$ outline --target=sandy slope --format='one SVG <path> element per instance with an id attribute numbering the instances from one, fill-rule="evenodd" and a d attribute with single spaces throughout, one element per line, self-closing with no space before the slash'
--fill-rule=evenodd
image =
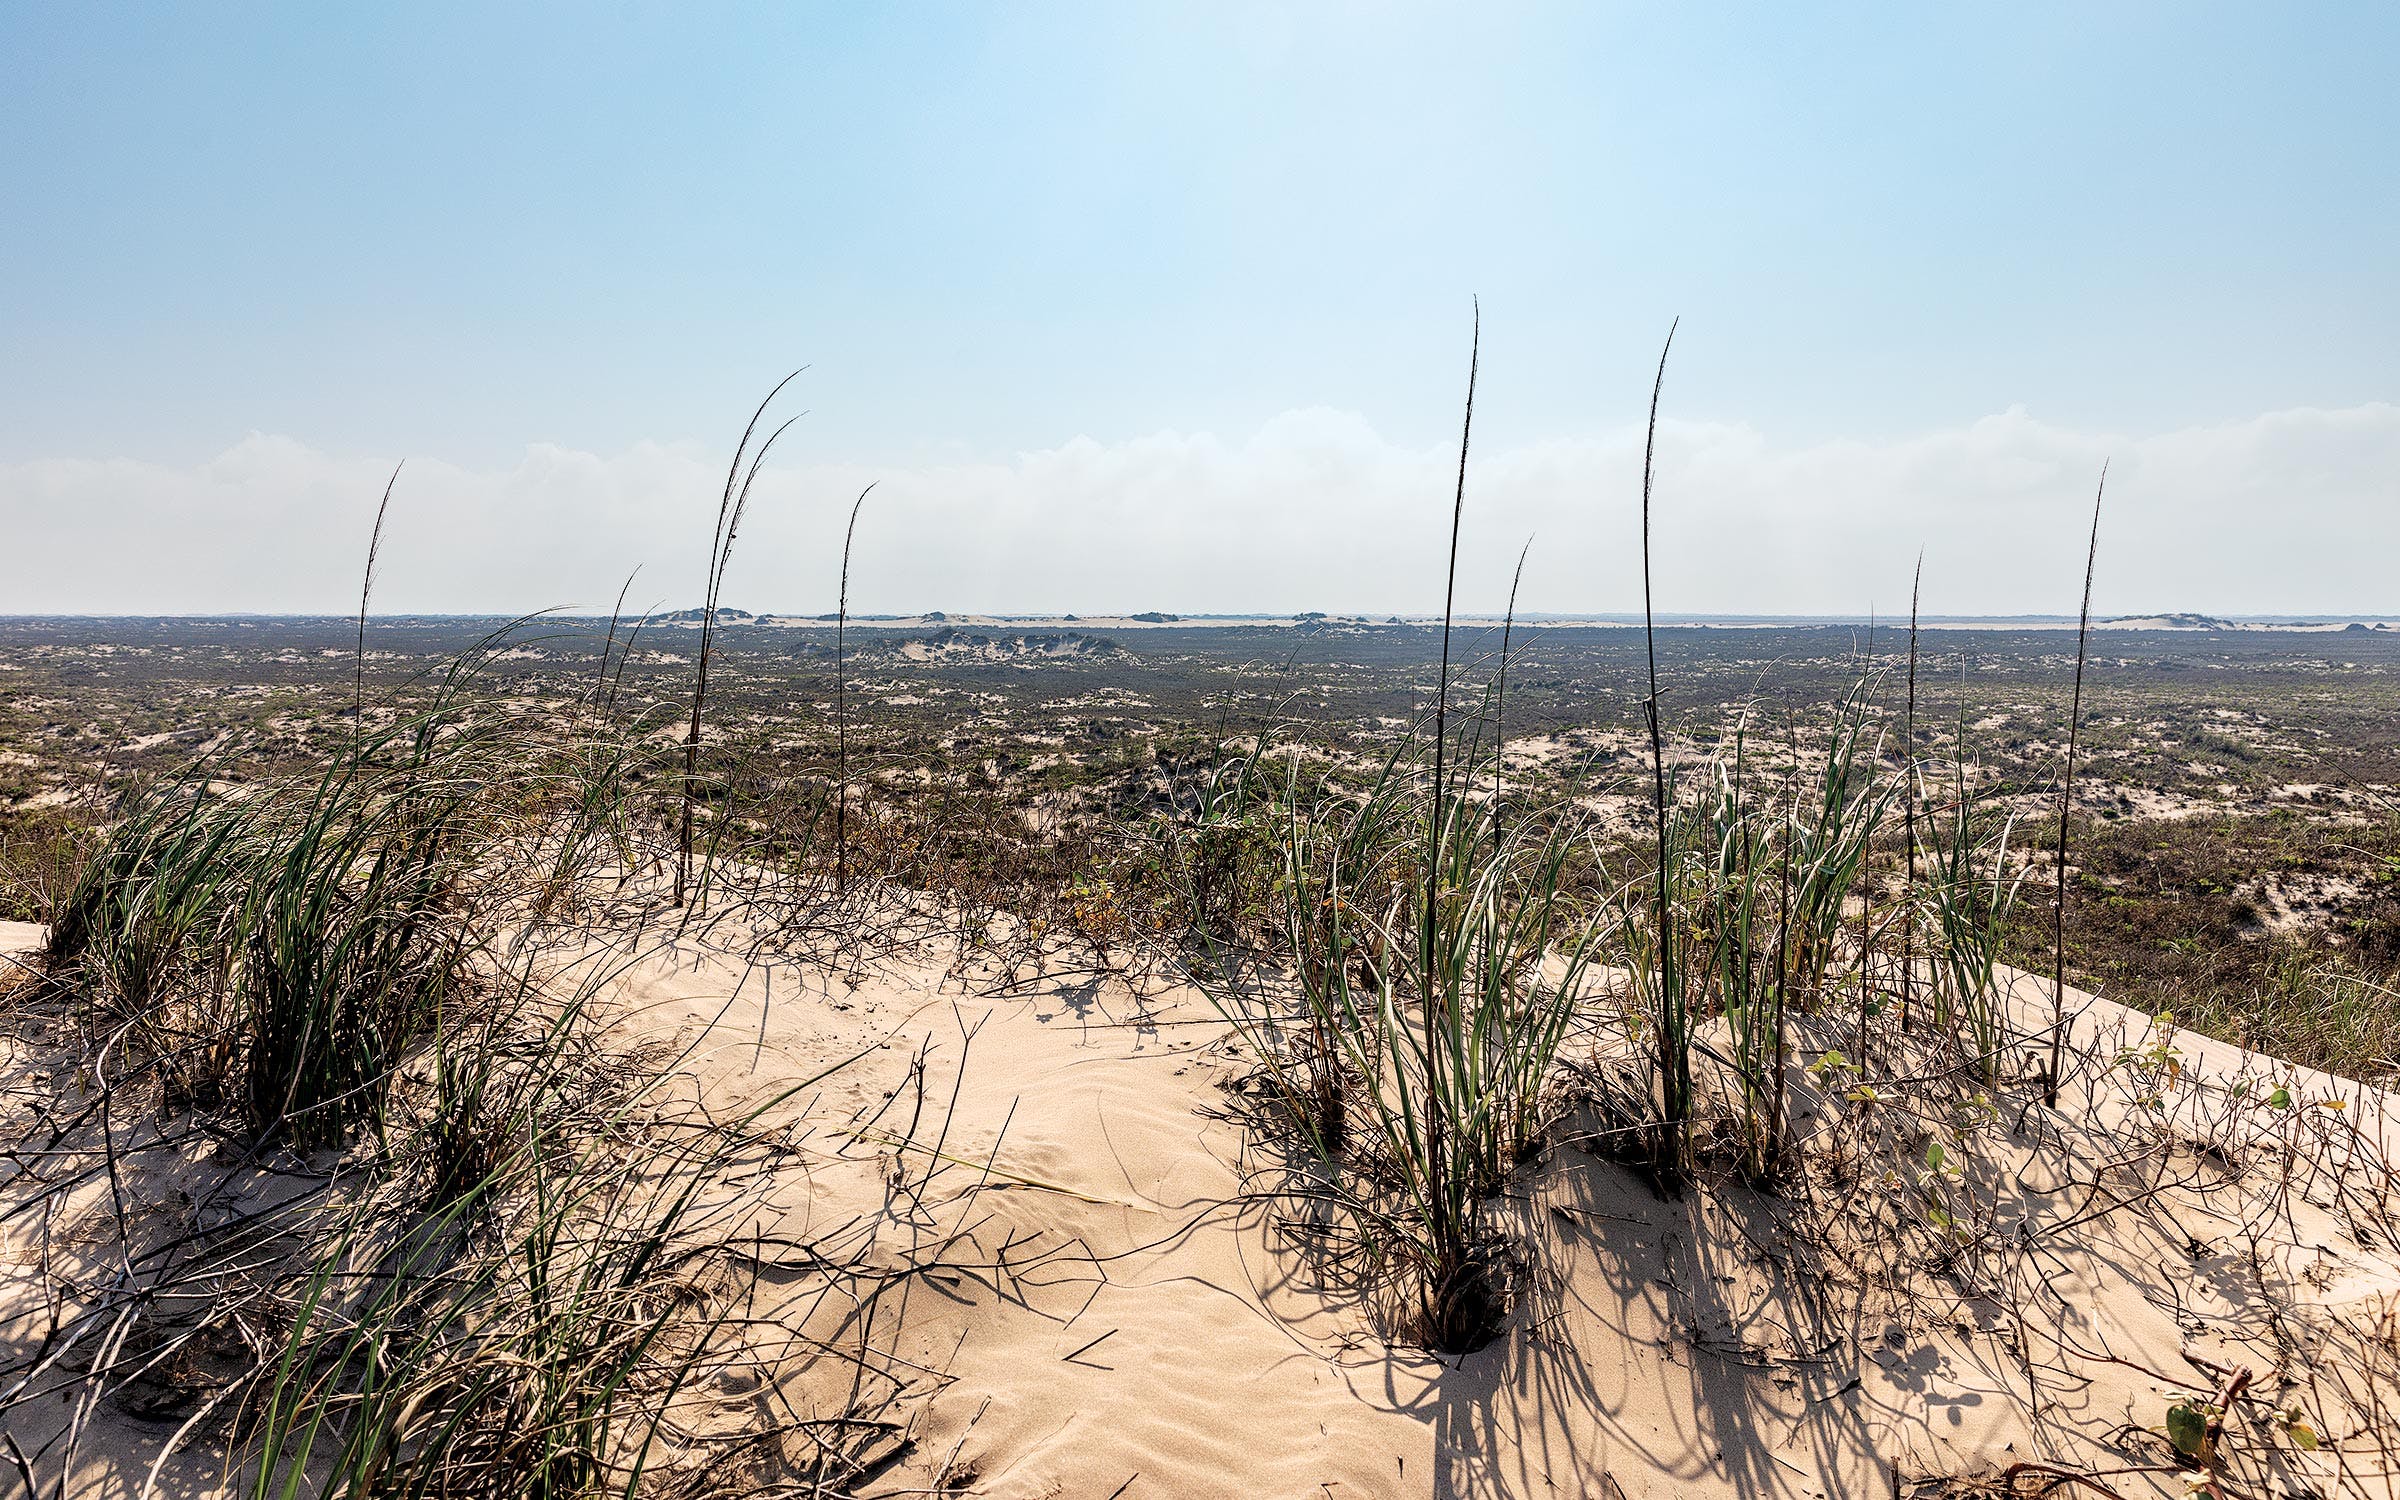
<path id="1" fill-rule="evenodd" d="M 2252 1366 L 2260 1391 L 2320 1378 L 2309 1318 L 2341 1313 L 2367 1322 L 2400 1304 L 2400 1260 L 2339 1195 L 2286 1175 L 2252 1189 L 2181 1162 L 2153 1183 L 2138 1163 L 2116 1179 L 2093 1164 L 2165 1124 L 2120 1100 L 2119 1048 L 2146 1043 L 2141 1018 L 2080 996 L 2076 1040 L 2094 1076 L 2053 1128 L 1991 1129 L 1974 1170 L 2006 1218 L 2074 1227 L 1934 1269 L 1841 1217 L 1730 1188 L 1665 1201 L 1629 1170 L 1566 1144 L 1522 1173 L 1505 1214 L 1528 1245 L 1525 1293 L 1511 1330 L 1486 1351 L 1448 1362 L 1385 1341 L 1373 1306 L 1276 1228 L 1275 1165 L 1230 1112 L 1225 1085 L 1241 1075 L 1211 1009 L 1188 990 L 1138 996 L 1117 978 L 1031 980 L 1014 995 L 944 950 L 850 974 L 685 945 L 659 947 L 627 971 L 611 1001 L 625 1037 L 690 1046 L 689 1087 L 724 1114 L 772 1098 L 831 1058 L 865 1050 L 861 1061 L 775 1108 L 811 1121 L 806 1139 L 774 1175 L 758 1232 L 807 1240 L 865 1221 L 892 1262 L 939 1257 L 957 1269 L 915 1280 L 875 1326 L 927 1374 L 904 1395 L 911 1443 L 877 1481 L 888 1494 L 924 1493 L 938 1471 L 991 1496 L 1887 1495 L 1920 1481 L 2029 1459 L 2104 1471 L 2161 1458 L 2165 1445 L 2122 1432 L 2161 1423 L 2168 1402 L 2216 1384 L 2208 1366 Z M 2235 1157 L 2264 1159 L 2260 1133 L 2355 1120 L 2391 1140 L 2380 1096 L 2181 1036 L 2193 1113 L 2166 1123 Z M 2378 1458 L 2288 1452 L 2274 1462 L 2276 1494 L 2391 1494 Z M 828 1333 L 855 1325 L 805 1283 L 761 1291 L 756 1312 Z M 2264 1089 L 2232 1104 L 2191 1082 L 2268 1069 L 2302 1106 L 2261 1116 Z M 153 1432 L 115 1418 L 101 1488 L 125 1493 Z M 835 1400 L 839 1383 L 820 1364 L 788 1371 L 784 1393 L 803 1409 Z M 2186 1493 L 2174 1474 L 2116 1473 L 2103 1482 L 2121 1495 Z M 2031 1020 L 2048 1012 L 2029 982 L 2019 1001 Z"/>
<path id="2" fill-rule="evenodd" d="M 1524 1176 L 1512 1218 L 1536 1246 L 1527 1300 L 1511 1333 L 1486 1351 L 1449 1363 L 1382 1341 L 1370 1311 L 1274 1234 L 1222 1094 L 1233 1069 L 1206 1003 L 1174 990 L 1143 1002 L 1118 981 L 1037 986 L 1023 999 L 976 998 L 929 966 L 824 989 L 802 972 L 777 976 L 763 1063 L 752 1067 L 765 973 L 714 1023 L 730 1042 L 708 1067 L 707 1088 L 732 1098 L 871 1028 L 892 1028 L 892 1058 L 928 1047 L 930 1098 L 959 1087 L 945 1150 L 995 1173 L 969 1221 L 980 1253 L 1078 1248 L 1033 1285 L 996 1272 L 910 1314 L 911 1340 L 954 1378 L 933 1403 L 921 1451 L 964 1456 L 990 1495 L 1226 1494 L 1507 1495 L 1832 1495 L 1889 1493 L 1895 1469 L 1909 1478 L 2048 1456 L 2097 1468 L 2123 1464 L 2105 1446 L 2121 1425 L 2158 1425 L 2170 1400 L 2215 1382 L 2180 1356 L 2187 1346 L 2269 1367 L 2271 1352 L 2210 1334 L 2211 1320 L 2249 1301 L 2237 1205 L 2209 1193 L 2100 1216 L 2021 1272 L 2040 1306 L 2026 1310 L 1909 1274 L 1823 1275 L 1766 1199 L 1735 1191 L 1664 1202 L 1630 1171 L 1569 1147 Z M 2303 1201 L 2257 1239 L 2286 1289 L 2335 1261 L 2315 1300 L 2357 1306 L 2400 1288 L 2391 1252 L 2350 1242 L 2334 1216 Z M 2029 1202 L 2074 1201 L 2115 1121 L 2007 1163 Z M 650 1021 L 705 1026 L 737 975 L 708 964 L 636 983 Z M 2104 1059 L 2145 1029 L 2121 1008 L 2079 997 L 2081 1049 Z M 2335 1080 L 2278 1069 L 2298 1092 L 2380 1111 L 2381 1098 Z M 2261 1068 L 2237 1048 L 2180 1035 L 2197 1073 Z M 1987 1330 L 2022 1323 L 2043 1380 L 2038 1421 L 2023 1362 Z M 960 1195 L 982 1175 L 959 1166 L 934 1177 L 935 1195 Z M 2122 1492 L 2183 1493 L 2172 1477 L 2127 1476 Z"/>

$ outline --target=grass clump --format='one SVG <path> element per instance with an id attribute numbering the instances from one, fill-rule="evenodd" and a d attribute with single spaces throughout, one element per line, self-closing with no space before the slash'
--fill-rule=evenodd
<path id="1" fill-rule="evenodd" d="M 1304 772 L 1299 747 L 1212 771 L 1173 865 L 1185 880 L 1185 905 L 1212 949 L 1203 977 L 1222 1011 L 1257 1054 L 1277 1105 L 1295 1125 L 1313 1169 L 1310 1193 L 1355 1225 L 1372 1263 L 1412 1287 L 1410 1322 L 1417 1339 L 1444 1352 L 1478 1348 L 1498 1331 L 1508 1308 L 1506 1250 L 1489 1229 L 1485 1204 L 1539 1138 L 1553 1103 L 1547 1082 L 1600 946 L 1601 916 L 1576 900 L 1575 863 L 1588 845 L 1589 820 L 1571 788 L 1546 805 L 1524 808 L 1501 796 L 1500 674 L 1485 699 L 1492 733 L 1479 718 L 1454 732 L 1450 717 L 1452 625 L 1447 604 L 1429 732 L 1400 746 L 1363 788 Z M 1245 807 L 1264 810 L 1262 840 L 1277 856 L 1267 961 L 1289 968 L 1294 1009 L 1230 982 L 1258 968 L 1227 962 L 1210 931 L 1238 887 Z M 1450 540 L 1452 598 L 1472 428 L 1475 361 L 1471 363 Z M 1255 797 L 1251 780 L 1270 759 L 1282 770 L 1280 796 Z"/>
<path id="2" fill-rule="evenodd" d="M 1409 1321 L 1426 1344 L 1449 1351 L 1478 1347 L 1496 1331 L 1508 1307 L 1506 1255 L 1489 1228 L 1486 1203 L 1537 1143 L 1558 1107 L 1551 1074 L 1604 949 L 1609 919 L 1584 897 L 1589 823 L 1571 795 L 1523 808 L 1463 793 L 1490 770 L 1489 749 L 1464 740 L 1446 796 L 1437 796 L 1428 774 L 1394 757 L 1361 789 L 1330 772 L 1311 773 L 1297 747 L 1274 757 L 1279 786 L 1253 804 L 1279 862 L 1259 947 L 1240 955 L 1212 936 L 1203 973 L 1207 989 L 1258 1059 L 1270 1104 L 1293 1128 L 1309 1167 L 1310 1194 L 1347 1216 L 1376 1267 L 1411 1286 Z M 1269 969 L 1290 975 L 1288 987 L 1256 984 Z M 1201 829 L 1200 839 L 1226 840 L 1222 823 Z"/>
<path id="3" fill-rule="evenodd" d="M 434 708 L 354 738 L 316 773 L 238 783 L 222 758 L 129 793 L 54 915 L 44 967 L 177 1079 L 185 1095 L 203 1106 L 233 1098 L 254 1137 L 283 1133 L 297 1146 L 327 1146 L 378 1120 L 392 1067 L 467 977 L 475 905 L 502 902 L 502 880 L 467 891 L 467 879 L 513 831 L 506 789 L 525 773 L 503 770 L 525 747 L 496 721 L 470 714 L 454 681 Z"/>
<path id="4" fill-rule="evenodd" d="M 1300 1197 L 1332 1208 L 1376 1268 L 1411 1286 L 1414 1336 L 1442 1351 L 1477 1347 L 1505 1318 L 1508 1248 L 1491 1229 L 1490 1200 L 1559 1112 L 1561 1052 L 1571 1034 L 1589 1038 L 1578 1067 L 1639 1084 L 1600 1091 L 1640 1116 L 1607 1129 L 1670 1193 L 1719 1169 L 1768 1190 L 1801 1179 L 1791 1078 L 1801 1029 L 1813 1042 L 1815 1087 L 1869 1107 L 1931 1063 L 1941 1080 L 1959 1063 L 1988 1086 L 2014 1040 L 1997 964 L 2025 873 L 1969 781 L 1963 707 L 1953 797 L 1921 798 L 1913 609 L 1907 715 L 1899 756 L 1887 754 L 1884 671 L 1870 654 L 1820 724 L 1793 724 L 1783 745 L 1753 739 L 1747 713 L 1701 764 L 1670 764 L 1654 622 L 1645 628 L 1648 836 L 1621 882 L 1607 878 L 1586 771 L 1508 790 L 1498 722 L 1507 646 L 1485 696 L 1485 716 L 1453 730 L 1449 610 L 1430 712 L 1363 781 L 1331 745 L 1317 754 L 1261 734 L 1211 766 L 1178 808 L 1165 866 L 1179 883 L 1186 933 L 1199 938 L 1199 976 L 1258 1059 L 1262 1093 L 1298 1148 Z M 1648 557 L 1663 349 L 1653 385 L 1642 494 L 1646 621 Z M 1931 994 L 1931 1038 L 1915 1037 L 1904 1011 L 1921 978 Z M 1452 579 L 1465 506 L 1466 438 L 1451 530 Z"/>

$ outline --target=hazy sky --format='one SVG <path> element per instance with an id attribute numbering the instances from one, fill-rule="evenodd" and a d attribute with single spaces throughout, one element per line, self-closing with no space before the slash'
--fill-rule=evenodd
<path id="1" fill-rule="evenodd" d="M 2400 612 L 2400 7 L 2158 5 L 1806 7 L 1240 5 L 511 6 L 94 8 L 0 2 L 0 538 L 0 612 L 344 609 L 384 475 L 405 457 L 378 589 L 387 609 L 498 610 L 607 603 L 638 562 L 634 604 L 695 602 L 722 465 L 755 397 L 794 364 L 793 428 L 732 564 L 727 602 L 763 609 L 830 609 L 842 514 L 872 478 L 853 582 L 860 609 L 1420 610 L 1437 606 L 1472 294 L 1483 298 L 1484 347 L 1461 594 L 1495 608 L 1527 534 L 1526 608 L 1638 609 L 1639 422 L 1660 337 L 1682 315 L 1661 435 L 1659 606 L 1675 611 L 1844 612 L 1905 607 L 1909 561 L 1924 546 L 1929 610 L 2071 612 L 2092 481 L 2114 457 L 2099 573 L 2102 610 Z"/>

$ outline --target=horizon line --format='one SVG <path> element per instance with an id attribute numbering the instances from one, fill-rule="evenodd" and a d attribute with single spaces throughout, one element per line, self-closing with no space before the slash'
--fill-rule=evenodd
<path id="1" fill-rule="evenodd" d="M 847 616 L 851 626 L 958 623 L 963 621 L 1105 625 L 1115 628 L 1159 628 L 1176 625 L 1251 624 L 1440 625 L 1442 614 L 1428 611 L 1340 610 L 1209 612 L 1168 611 L 936 610 L 909 613 L 860 611 Z M 2188 610 L 2157 610 L 2094 616 L 2093 627 L 2152 628 L 2168 631 L 2205 631 L 2213 625 L 2320 627 L 2358 624 L 2400 627 L 2400 610 L 2360 613 L 2278 611 L 2227 613 Z M 201 610 L 150 612 L 123 610 L 0 612 L 0 623 L 108 620 L 147 622 L 335 622 L 356 625 L 359 613 L 316 610 Z M 1905 623 L 1906 616 L 1880 613 L 1779 613 L 1704 611 L 1656 611 L 1656 621 L 1684 625 L 1882 626 Z M 575 606 L 529 612 L 485 610 L 367 612 L 367 622 L 606 620 L 612 615 Z M 1919 625 L 2076 624 L 2078 615 L 2057 612 L 1983 613 L 1957 612 L 1918 615 Z M 754 611 L 720 605 L 719 625 L 768 622 L 773 629 L 836 624 L 835 612 Z M 1562 626 L 1581 624 L 1639 625 L 1644 617 L 1639 611 L 1516 611 L 1517 623 Z M 702 606 L 614 616 L 626 622 L 697 623 Z M 1509 616 L 1505 610 L 1458 610 L 1454 621 L 1498 623 Z"/>

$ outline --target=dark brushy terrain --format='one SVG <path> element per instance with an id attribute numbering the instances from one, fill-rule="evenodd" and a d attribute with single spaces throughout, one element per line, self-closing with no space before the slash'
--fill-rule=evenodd
<path id="1" fill-rule="evenodd" d="M 2088 678 L 2067 907 L 2069 976 L 2119 1000 L 2296 1060 L 2378 1079 L 2400 1067 L 2400 683 L 2400 630 L 2140 629 L 2096 629 Z M 950 839 L 946 878 L 959 880 L 970 828 L 995 833 L 971 854 L 982 875 L 1134 902 L 1122 849 L 1169 795 L 1177 767 L 1201 763 L 1221 741 L 1277 729 L 1368 767 L 1431 707 L 1439 625 L 1312 618 L 1287 623 L 921 620 L 852 622 L 847 637 L 852 780 L 876 808 L 869 829 L 939 829 Z M 0 917 L 40 919 L 79 830 L 104 817 L 122 789 L 214 754 L 231 776 L 308 763 L 348 733 L 357 631 L 349 619 L 22 619 L 0 620 Z M 447 662 L 491 637 L 471 690 L 538 712 L 653 714 L 662 741 L 689 697 L 698 631 L 686 622 L 620 623 L 606 676 L 607 620 L 376 619 L 367 632 L 365 699 L 383 713 L 433 690 Z M 1905 733 L 1908 638 L 1902 629 L 1848 625 L 1669 626 L 1659 636 L 1666 722 L 1692 757 L 1741 728 L 1765 756 L 1871 672 L 1890 760 Z M 1916 727 L 1920 754 L 1939 759 L 1962 733 L 1988 789 L 2007 797 L 2026 851 L 2054 838 L 2057 779 L 2075 642 L 2072 629 L 1948 626 L 1919 634 Z M 1518 623 L 1510 636 L 1499 723 L 1516 777 L 1539 779 L 1591 761 L 1601 801 L 1641 809 L 1643 636 L 1621 626 Z M 733 800 L 824 782 L 834 759 L 834 633 L 828 624 L 721 625 L 708 730 L 715 785 Z M 1502 657 L 1500 627 L 1465 632 L 1469 690 L 1490 686 Z M 2026 901 L 2014 957 L 2046 969 L 2048 895 Z M 933 878 L 921 836 L 892 871 Z"/>

